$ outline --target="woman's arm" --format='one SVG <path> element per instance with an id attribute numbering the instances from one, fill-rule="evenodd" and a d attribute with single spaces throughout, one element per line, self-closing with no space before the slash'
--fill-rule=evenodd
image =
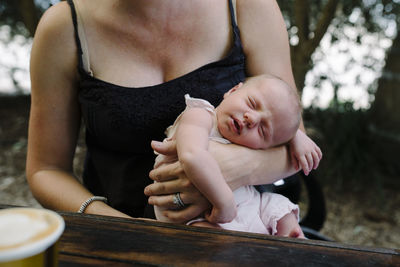
<path id="1" fill-rule="evenodd" d="M 236 215 L 236 206 L 232 191 L 226 183 L 218 165 L 216 161 L 208 150 L 209 136 L 213 123 L 213 117 L 209 112 L 201 108 L 191 108 L 185 110 L 181 117 L 179 124 L 176 131 L 177 155 L 184 171 L 193 183 L 204 195 L 211 203 L 213 207 L 211 213 L 207 218 L 210 222 L 217 223 L 223 223 L 230 222 Z"/>
<path id="2" fill-rule="evenodd" d="M 225 179 L 229 186 L 233 190 L 245 185 L 253 185 L 273 183 L 277 180 L 287 177 L 295 173 L 296 171 L 290 162 L 290 156 L 287 148 L 281 146 L 265 150 L 254 150 L 233 144 L 223 144 L 213 141 L 209 141 L 209 151 L 216 160 Z M 179 162 L 175 162 L 171 164 L 163 164 L 150 172 L 150 178 L 159 183 L 149 185 L 145 191 L 146 195 L 152 196 L 150 201 L 154 201 L 156 195 L 172 194 L 179 191 L 182 187 L 190 188 L 190 184 L 185 181 L 187 178 Z M 159 153 L 167 155 L 176 155 L 176 141 L 172 140 L 167 142 L 160 142 L 152 141 L 152 148 Z M 162 205 L 165 203 L 159 203 L 156 205 Z M 168 201 L 168 199 L 164 199 L 163 202 Z M 167 181 L 169 183 L 160 183 Z"/>
<path id="3" fill-rule="evenodd" d="M 288 83 L 292 88 L 296 88 L 291 67 L 289 43 L 285 24 L 279 8 L 275 0 L 237 0 L 237 20 L 240 30 L 242 43 L 246 57 L 246 70 L 249 77 L 262 74 L 268 74 L 276 76 Z M 210 142 L 209 149 L 217 161 L 224 176 L 232 190 L 244 185 L 266 184 L 294 174 L 296 171 L 290 162 L 288 147 L 284 145 L 266 150 L 254 150 L 236 145 L 226 145 Z M 147 187 L 145 193 L 150 196 L 150 203 L 156 203 L 160 206 L 168 206 L 168 202 L 172 201 L 172 197 L 168 198 L 160 198 L 159 195 L 185 191 L 181 186 L 186 178 L 178 162 L 173 164 L 165 165 L 153 170 L 150 174 L 150 178 L 159 181 L 169 181 L 169 183 L 156 183 Z M 202 198 L 198 195 L 196 200 L 192 199 L 192 203 L 197 207 L 177 212 L 171 211 L 169 217 L 181 222 L 183 217 L 197 216 L 196 212 L 206 207 Z M 159 143 L 153 143 L 153 148 L 160 153 L 176 153 L 175 144 Z M 173 182 L 170 180 L 179 178 Z M 303 129 L 302 123 L 299 128 Z"/>
<path id="4" fill-rule="evenodd" d="M 268 74 L 276 76 L 288 83 L 292 88 L 296 88 L 292 71 L 290 55 L 290 49 L 287 30 L 284 20 L 278 5 L 275 0 L 237 0 L 237 21 L 240 31 L 243 48 L 246 56 L 246 69 L 248 76 L 254 76 L 264 74 Z"/>
<path id="5" fill-rule="evenodd" d="M 70 12 L 67 3 L 63 2 L 56 5 L 46 11 L 39 24 L 35 36 L 31 53 L 30 71 L 31 75 L 31 107 L 29 129 L 28 150 L 26 171 L 28 182 L 33 194 L 44 207 L 57 210 L 77 211 L 82 203 L 93 195 L 82 186 L 73 175 L 73 160 L 80 124 L 80 110 L 77 95 L 77 53 L 74 39 L 74 35 Z M 96 200 L 84 212 L 116 216 L 127 216 Z"/>
<path id="6" fill-rule="evenodd" d="M 228 145 L 224 145 L 216 142 L 211 142 L 209 146 L 209 150 L 213 155 L 217 161 L 224 176 L 226 181 L 233 190 L 246 185 L 270 184 L 280 179 L 293 175 L 296 171 L 290 162 L 289 152 L 286 146 L 282 146 L 271 148 L 267 150 L 253 150 L 240 146 L 232 144 Z"/>
<path id="7" fill-rule="evenodd" d="M 290 86 L 296 90 L 292 69 L 290 55 L 290 49 L 287 30 L 284 20 L 276 0 L 236 0 L 237 4 L 237 21 L 241 34 L 241 38 L 246 59 L 246 69 L 248 76 L 254 76 L 262 74 L 268 74 L 276 76 L 287 82 Z M 210 150 L 216 157 L 219 163 L 223 173 L 228 182 L 235 188 L 242 185 L 253 184 L 271 183 L 282 178 L 287 177 L 297 172 L 292 166 L 288 148 L 286 145 L 262 151 L 256 151 L 236 146 L 229 146 L 225 148 L 218 144 L 210 145 Z M 248 169 L 243 169 L 238 173 L 235 167 L 239 164 L 250 166 Z M 303 121 L 299 128 L 304 131 Z M 242 155 L 236 160 L 233 155 Z"/>

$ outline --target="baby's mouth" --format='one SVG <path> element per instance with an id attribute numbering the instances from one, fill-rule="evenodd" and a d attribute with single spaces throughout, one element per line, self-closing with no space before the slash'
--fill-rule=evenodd
<path id="1" fill-rule="evenodd" d="M 233 118 L 233 121 L 235 129 L 237 134 L 240 135 L 241 131 L 241 126 L 237 119 Z"/>

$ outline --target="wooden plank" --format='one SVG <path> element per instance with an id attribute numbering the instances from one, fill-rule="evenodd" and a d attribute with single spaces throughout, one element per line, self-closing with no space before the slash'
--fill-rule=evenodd
<path id="1" fill-rule="evenodd" d="M 131 265 L 152 266 L 159 265 L 182 266 L 192 265 L 197 266 L 209 265 L 216 266 L 350 266 L 400 266 L 400 251 L 396 249 L 389 249 L 348 245 L 332 242 L 293 239 L 247 233 L 205 228 L 201 228 L 136 219 L 132 220 L 112 217 L 99 216 L 60 212 L 66 222 L 66 228 L 59 244 L 60 249 L 59 258 L 60 266 L 126 266 Z M 0 209 L 10 207 L 0 204 Z"/>
<path id="2" fill-rule="evenodd" d="M 107 261 L 114 261 L 118 263 L 184 266 L 190 265 L 199 266 L 209 265 L 218 266 L 296 266 L 302 265 L 309 266 L 400 266 L 400 255 L 399 250 L 353 246 L 330 242 L 306 240 L 300 240 L 222 230 L 201 228 L 139 220 L 131 220 L 109 217 L 61 213 L 66 221 L 66 229 L 61 239 L 60 246 L 60 254 Z"/>
<path id="3" fill-rule="evenodd" d="M 58 259 L 59 263 L 59 267 L 74 267 L 78 266 L 85 267 L 102 266 L 125 267 L 132 266 L 132 264 L 114 261 L 110 261 L 103 259 L 92 258 L 87 256 L 80 256 L 74 255 L 60 254 Z"/>

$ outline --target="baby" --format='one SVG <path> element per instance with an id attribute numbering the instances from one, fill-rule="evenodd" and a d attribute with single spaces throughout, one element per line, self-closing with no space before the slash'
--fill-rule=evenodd
<path id="1" fill-rule="evenodd" d="M 166 131 L 168 138 L 176 139 L 178 157 L 185 172 L 191 181 L 212 204 L 211 210 L 205 214 L 205 219 L 201 218 L 187 223 L 192 225 L 221 227 L 226 229 L 295 237 L 304 237 L 298 222 L 299 216 L 299 207 L 281 195 L 270 193 L 260 193 L 252 186 L 242 187 L 232 192 L 224 179 L 217 163 L 208 150 L 209 139 L 227 144 L 233 143 L 256 149 L 264 149 L 288 143 L 296 166 L 301 166 L 307 174 L 312 168 L 316 168 L 322 156 L 320 149 L 302 131 L 298 130 L 301 118 L 301 107 L 297 93 L 283 81 L 277 78 L 270 76 L 261 75 L 247 79 L 244 83 L 240 83 L 224 94 L 224 101 L 216 108 L 206 101 L 185 95 L 187 108 Z M 155 213 L 158 220 L 169 221 L 163 214 L 159 207 L 155 206 Z M 155 162 L 165 161 L 164 155 L 159 155 Z M 177 204 L 182 206 L 183 202 L 179 196 Z"/>

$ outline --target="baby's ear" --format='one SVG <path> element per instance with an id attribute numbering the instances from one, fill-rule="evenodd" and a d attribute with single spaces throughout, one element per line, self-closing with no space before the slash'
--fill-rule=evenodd
<path id="1" fill-rule="evenodd" d="M 244 82 L 241 82 L 235 86 L 229 90 L 229 91 L 224 94 L 224 98 L 228 97 L 230 94 L 234 92 L 241 87 L 242 87 L 243 83 Z"/>

